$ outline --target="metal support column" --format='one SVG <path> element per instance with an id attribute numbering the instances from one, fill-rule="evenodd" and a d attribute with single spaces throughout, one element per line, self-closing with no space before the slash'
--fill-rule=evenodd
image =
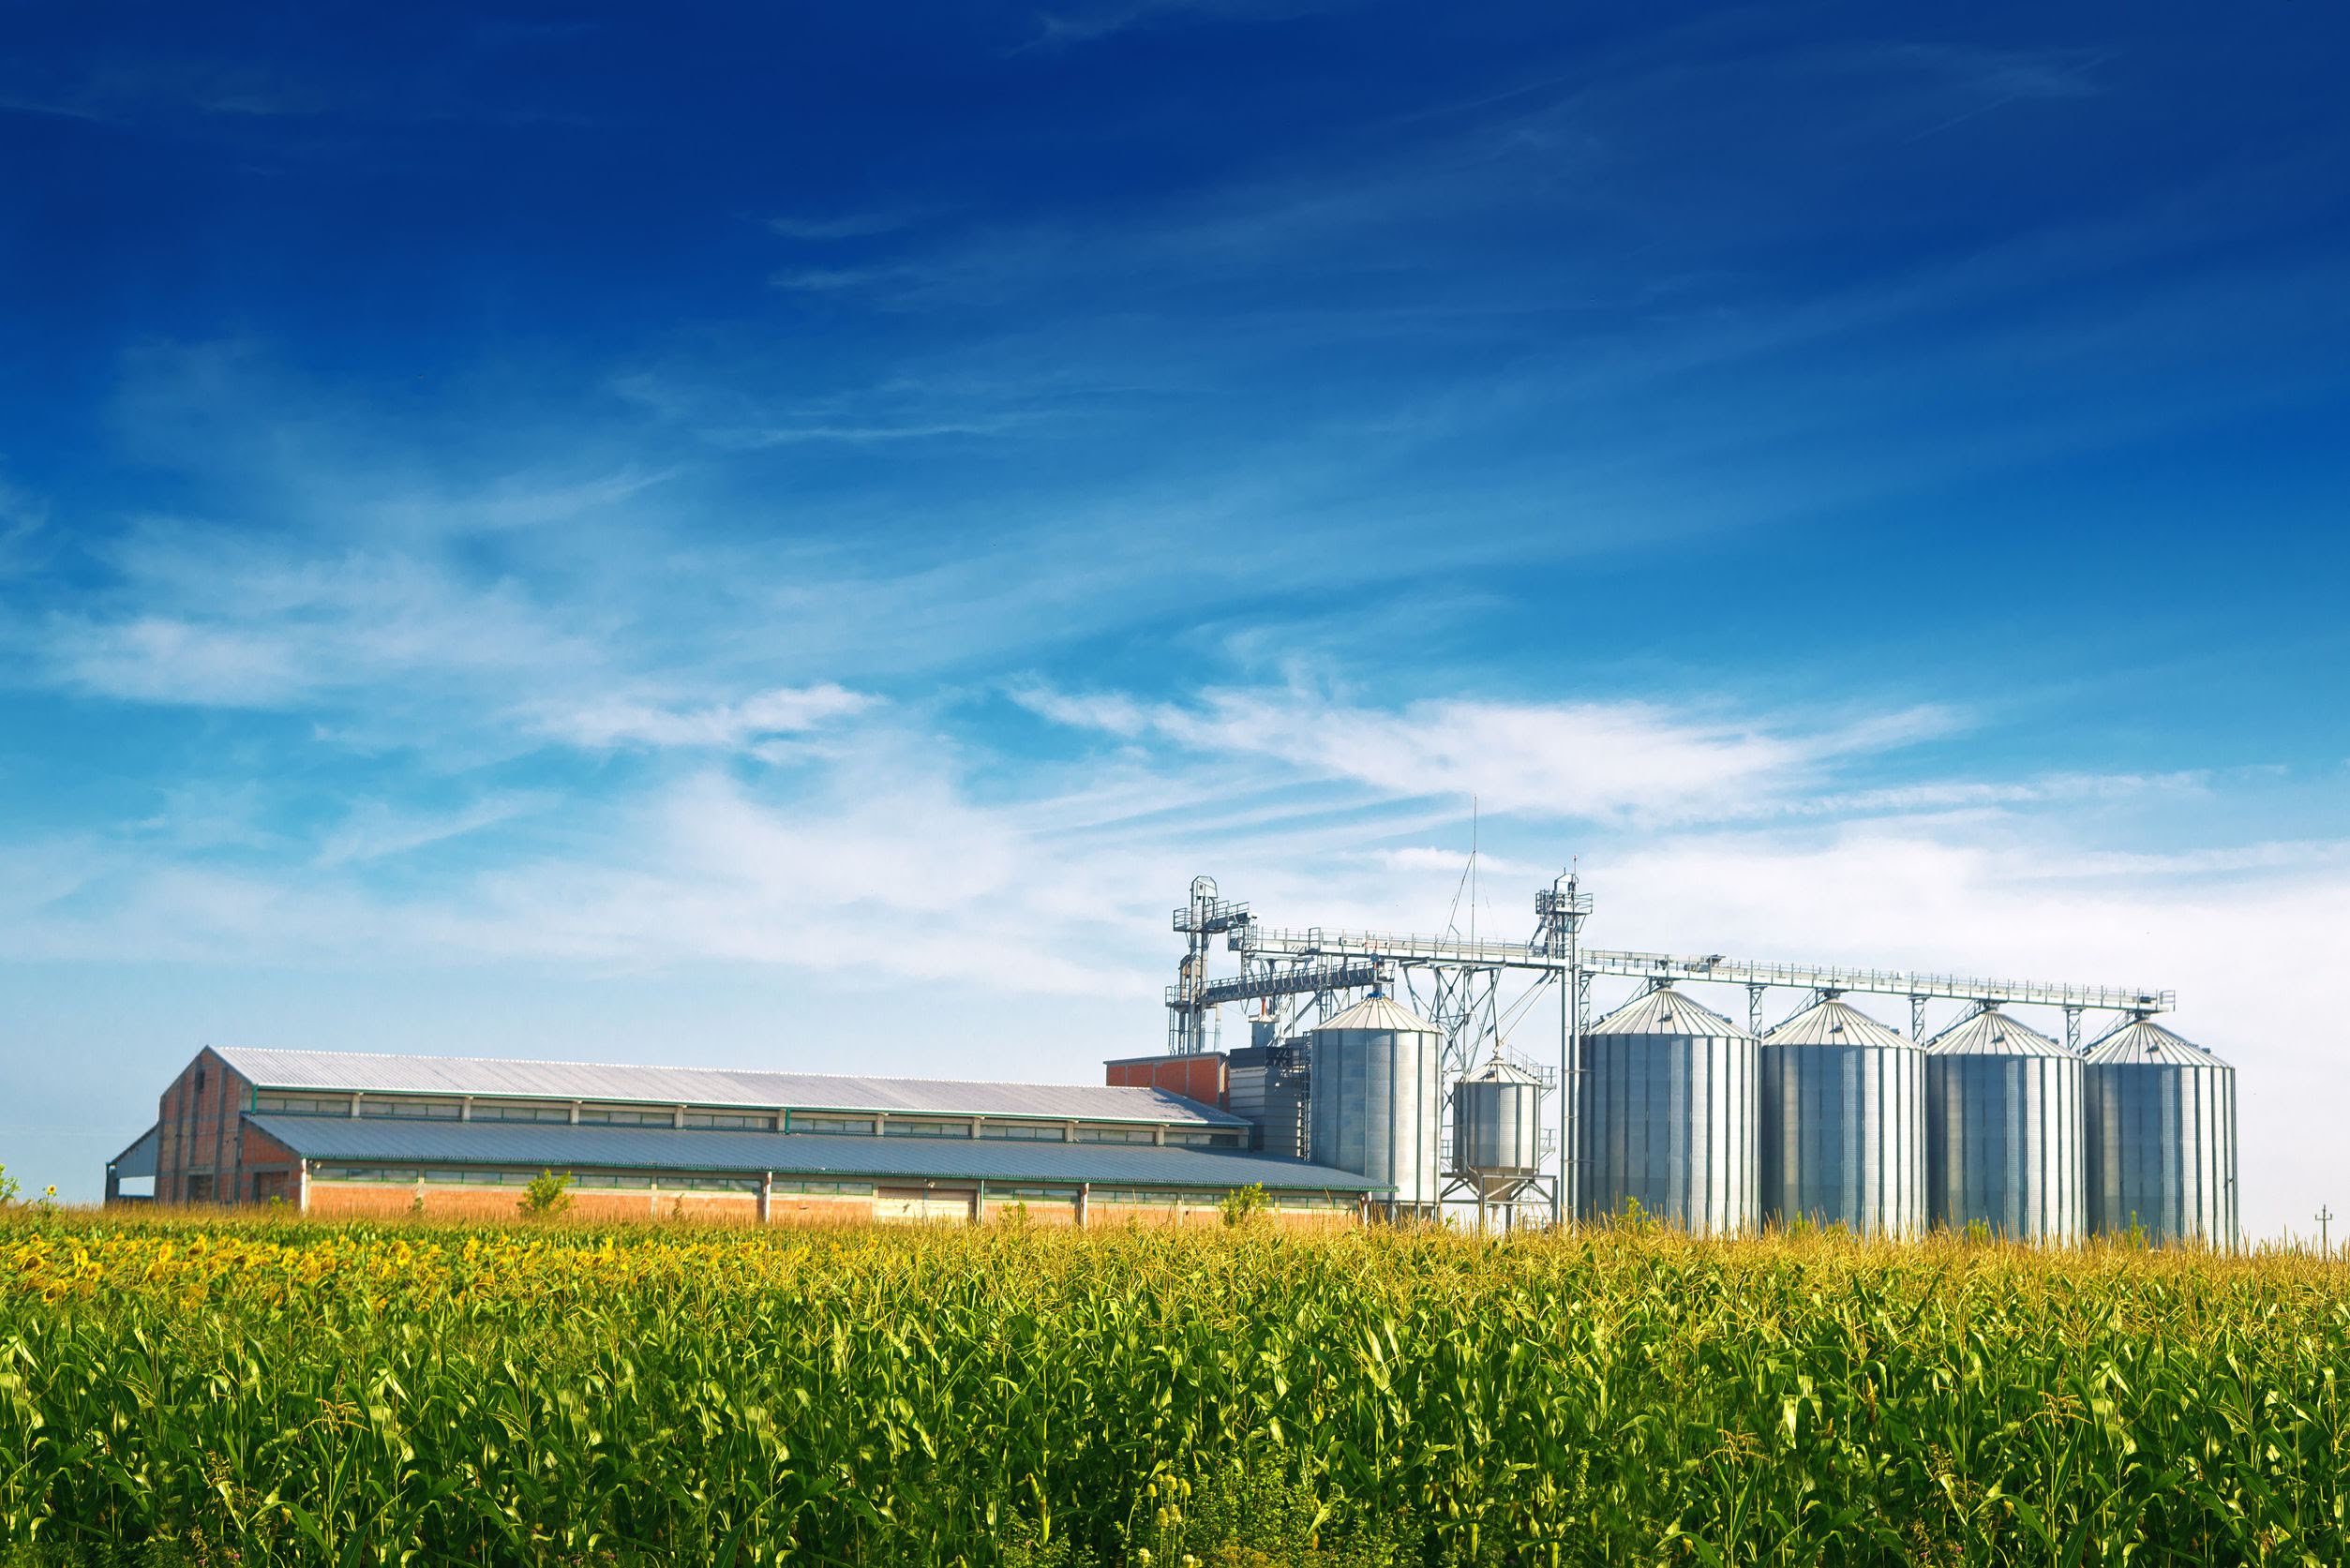
<path id="1" fill-rule="evenodd" d="M 2077 1054 L 2082 1051 L 2081 1031 L 2082 1008 L 2075 1007 L 2067 1007 L 2062 1009 L 2065 1021 L 2065 1042 L 2068 1049 Z"/>
<path id="2" fill-rule="evenodd" d="M 1750 983 L 1745 986 L 1748 999 L 1748 1030 L 1751 1035 L 1759 1038 L 1763 1030 L 1763 998 L 1767 986 L 1758 983 Z"/>
<path id="3" fill-rule="evenodd" d="M 1925 1008 L 1929 998 L 1923 995 L 1911 994 L 1910 998 L 1911 1039 L 1917 1043 L 1923 1044 L 1925 1019 Z"/>
<path id="4" fill-rule="evenodd" d="M 1582 970 L 1579 930 L 1592 908 L 1592 898 L 1579 890 L 1578 876 L 1572 871 L 1536 897 L 1536 907 L 1541 925 L 1539 938 L 1551 963 L 1562 963 L 1561 1109 L 1559 1167 L 1551 1196 L 1553 1224 L 1559 1225 L 1579 1213 L 1580 1172 L 1579 1041 L 1587 1022 L 1588 976 Z"/>

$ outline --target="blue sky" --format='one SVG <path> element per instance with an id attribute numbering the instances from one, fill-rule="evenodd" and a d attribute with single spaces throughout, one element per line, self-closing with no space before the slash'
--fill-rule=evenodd
<path id="1" fill-rule="evenodd" d="M 1949 16 L 1839 5 L 1678 10 L 1128 0 L 1096 7 L 640 10 L 12 10 L 0 65 L 0 1162 L 83 1196 L 173 1067 L 207 1040 L 1079 1078 L 1161 1038 L 1167 910 L 1203 870 L 1285 923 L 1441 924 L 1478 798 L 1491 921 L 1523 925 L 1533 888 L 1578 855 L 1599 897 L 1598 942 L 2175 985 L 2181 1029 L 2242 1065 L 2248 1220 L 2271 1232 L 2350 1194 L 2330 1089 L 2343 1036 L 2321 983 L 2350 961 L 2350 124 L 2336 68 L 2350 30 L 2331 7 L 1975 7 Z"/>

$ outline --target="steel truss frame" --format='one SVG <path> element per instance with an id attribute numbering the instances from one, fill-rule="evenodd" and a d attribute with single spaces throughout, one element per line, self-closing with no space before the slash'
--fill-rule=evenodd
<path id="1" fill-rule="evenodd" d="M 1584 948 L 1579 934 L 1594 903 L 1571 873 L 1535 894 L 1535 929 L 1525 942 L 1400 933 L 1265 926 L 1244 902 L 1222 900 L 1212 878 L 1195 878 L 1188 905 L 1174 912 L 1174 930 L 1189 937 L 1176 985 L 1166 990 L 1171 1053 L 1209 1050 L 1212 1013 L 1227 1002 L 1258 1001 L 1278 1039 L 1287 1039 L 1335 1015 L 1354 993 L 1376 986 L 1401 993 L 1441 1032 L 1449 1134 L 1451 1087 L 1489 1053 L 1503 1054 L 1503 1032 L 1553 985 L 1558 988 L 1560 1060 L 1557 1072 L 1511 1057 L 1564 1101 L 1556 1137 L 1546 1136 L 1544 1156 L 1557 1155 L 1557 1174 L 1543 1176 L 1554 1222 L 1576 1212 L 1582 1159 L 1578 1122 L 1577 1043 L 1590 1023 L 1592 980 L 1598 976 L 1636 978 L 1655 986 L 1683 981 L 1738 985 L 1746 991 L 1749 1031 L 1761 1034 L 1765 993 L 1774 988 L 1803 989 L 1818 999 L 1849 993 L 1908 998 L 1912 1038 L 1923 1038 L 1926 1004 L 1937 999 L 1968 1002 L 1970 1013 L 2006 1003 L 2058 1007 L 2064 1014 L 2066 1045 L 2080 1051 L 2084 1012 L 2107 1011 L 2142 1016 L 2173 1010 L 2177 994 L 2169 989 L 2095 985 L 1630 950 Z M 1205 975 L 1211 937 L 1218 933 L 1242 961 L 1240 975 L 1212 981 Z M 1510 973 L 1530 974 L 1534 982 L 1504 1008 L 1502 979 Z M 1445 1198 L 1469 1180 L 1467 1173 L 1446 1171 Z"/>

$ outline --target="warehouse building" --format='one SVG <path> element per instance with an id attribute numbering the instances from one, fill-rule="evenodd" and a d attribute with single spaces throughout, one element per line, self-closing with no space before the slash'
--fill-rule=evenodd
<path id="1" fill-rule="evenodd" d="M 321 1216 L 513 1214 L 521 1188 L 544 1170 L 568 1173 L 575 1184 L 573 1212 L 584 1217 L 699 1217 L 757 1223 L 989 1218 L 1015 1205 L 1037 1223 L 1082 1225 L 1125 1220 L 1215 1222 L 1220 1202 L 1234 1189 L 1261 1185 L 1280 1219 L 1294 1223 L 1349 1222 L 1387 1191 L 1370 1177 L 1250 1150 L 1251 1124 L 1217 1107 L 1155 1087 L 1063 1085 L 297 1051 L 206 1048 L 163 1091 L 157 1126 L 110 1166 L 110 1180 L 149 1163 L 160 1204 L 285 1204 Z"/>

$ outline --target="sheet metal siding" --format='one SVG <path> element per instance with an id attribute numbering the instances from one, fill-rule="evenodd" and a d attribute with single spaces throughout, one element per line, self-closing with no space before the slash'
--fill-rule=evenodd
<path id="1" fill-rule="evenodd" d="M 2236 1112 L 2233 1069 L 2208 1058 L 2197 1066 L 2167 1061 L 2089 1063 L 2087 1073 L 2089 1224 L 2099 1233 L 2125 1233 L 2134 1220 L 2158 1242 L 2194 1240 L 2228 1248 L 2238 1244 Z"/>
<path id="2" fill-rule="evenodd" d="M 2024 1241 L 2067 1245 L 2078 1242 L 2087 1229 L 2084 1072 L 2077 1056 L 1928 1053 L 1926 1064 L 1929 1220 L 1938 1227 L 1959 1229 L 1980 1223 L 1998 1234 Z"/>
<path id="3" fill-rule="evenodd" d="M 1258 1183 L 1274 1189 L 1355 1193 L 1383 1185 L 1356 1173 L 1252 1153 L 1148 1145 L 1031 1143 L 1018 1141 L 918 1139 L 556 1125 L 407 1122 L 250 1113 L 244 1119 L 307 1158 L 537 1167 L 642 1169 L 742 1173 L 770 1171 L 799 1175 L 864 1175 L 1093 1182 L 1115 1185 L 1231 1187 Z"/>
<path id="4" fill-rule="evenodd" d="M 1590 1034 L 1581 1038 L 1579 1106 L 1587 1155 L 1579 1211 L 1583 1218 L 1608 1218 L 1622 1213 L 1627 1200 L 1636 1201 L 1644 1214 L 1700 1234 L 1731 1233 L 1752 1228 L 1758 1217 L 1759 1049 L 1751 1038 L 1644 1034 Z"/>
<path id="5" fill-rule="evenodd" d="M 149 1128 L 110 1162 L 118 1179 L 154 1178 L 157 1173 L 162 1126 L 158 1123 Z"/>
<path id="6" fill-rule="evenodd" d="M 1314 1162 L 1359 1173 L 1392 1190 L 1398 1204 L 1433 1204 L 1438 1199 L 1438 1123 L 1441 1111 L 1440 1042 L 1435 1033 L 1415 1029 L 1351 1029 L 1325 1026 L 1311 1032 L 1310 1155 Z"/>
<path id="7" fill-rule="evenodd" d="M 673 1105 L 687 1104 L 779 1109 L 1022 1116 L 1067 1119 L 1243 1126 L 1242 1119 L 1160 1089 L 1102 1085 L 1057 1085 L 700 1068 L 233 1048 L 216 1053 L 247 1081 L 262 1088 L 545 1098 Z"/>
<path id="8" fill-rule="evenodd" d="M 1457 1083 L 1453 1099 L 1459 1169 L 1481 1175 L 1519 1176 L 1538 1173 L 1541 1163 L 1539 1118 L 1540 1088 L 1534 1083 L 1488 1078 L 1464 1080 Z"/>
<path id="9" fill-rule="evenodd" d="M 1842 1223 L 1862 1236 L 1915 1236 L 1926 1221 L 1926 1092 L 1923 1052 L 1913 1046 L 1774 1045 L 1765 1041 L 1759 1051 L 1760 1089 L 1759 1208 L 1762 1219 L 1779 1225 L 1802 1218 L 1819 1224 Z"/>

